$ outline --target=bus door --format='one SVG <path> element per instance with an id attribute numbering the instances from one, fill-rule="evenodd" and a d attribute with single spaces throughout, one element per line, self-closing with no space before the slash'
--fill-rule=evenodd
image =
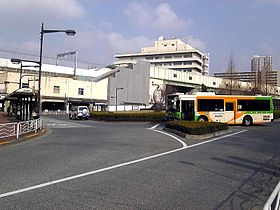
<path id="1" fill-rule="evenodd" d="M 236 102 L 234 101 L 225 101 L 225 109 L 224 122 L 231 123 L 235 123 L 236 119 L 236 111 L 235 113 Z"/>
<path id="2" fill-rule="evenodd" d="M 194 100 L 182 100 L 181 103 L 182 101 L 181 107 L 182 105 L 182 118 L 183 120 L 187 120 L 194 121 Z"/>

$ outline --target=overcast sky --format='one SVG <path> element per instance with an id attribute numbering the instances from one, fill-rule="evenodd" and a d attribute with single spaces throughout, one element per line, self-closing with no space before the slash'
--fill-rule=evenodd
<path id="1" fill-rule="evenodd" d="M 159 36 L 172 37 L 179 37 L 205 52 L 210 53 L 210 74 L 226 71 L 231 52 L 232 53 L 237 71 L 250 71 L 250 58 L 254 55 L 273 55 L 273 69 L 280 69 L 280 0 L 168 0 L 164 1 L 156 0 L 136 0 L 132 1 L 126 0 L 0 0 L 0 57 L 8 58 L 15 57 L 33 59 L 38 59 L 37 57 L 27 56 L 23 54 L 39 55 L 40 31 L 41 24 L 43 21 L 46 29 L 74 29 L 78 33 L 73 37 L 68 37 L 64 34 L 44 34 L 44 56 L 55 58 L 58 53 L 70 51 L 78 51 L 79 66 L 94 66 L 110 64 L 114 61 L 114 55 L 118 53 L 140 52 L 141 47 L 152 46 Z M 54 62 L 56 61 L 44 58 L 44 62 Z"/>

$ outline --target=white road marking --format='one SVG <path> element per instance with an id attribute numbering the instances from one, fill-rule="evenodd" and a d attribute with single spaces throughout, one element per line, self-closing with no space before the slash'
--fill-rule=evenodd
<path id="1" fill-rule="evenodd" d="M 188 146 L 187 148 L 190 148 L 198 146 L 204 144 L 219 140 L 221 139 L 235 135 L 248 131 L 249 130 L 241 130 L 243 131 L 239 131 L 234 133 L 229 134 L 219 137 L 212 139 L 202 142 Z"/>
<path id="2" fill-rule="evenodd" d="M 183 146 L 182 148 L 187 148 L 188 147 L 186 143 L 178 138 L 168 133 L 162 131 L 156 130 L 151 130 L 153 131 L 161 133 L 170 137 L 180 142 Z"/>
<path id="3" fill-rule="evenodd" d="M 181 147 L 181 148 L 158 154 L 151 156 L 150 156 L 136 160 L 108 167 L 92 171 L 76 175 L 60 179 L 44 183 L 21 189 L 9 192 L 2 194 L 0 194 L 0 198 L 2 198 L 13 195 L 28 191 L 44 187 L 71 180 L 87 176 L 102 172 L 117 168 L 118 168 L 140 162 L 151 159 L 169 154 L 185 149 L 187 147 Z"/>
<path id="4" fill-rule="evenodd" d="M 91 175 L 118 168 L 129 165 L 137 163 L 155 158 L 169 154 L 177 152 L 182 150 L 187 149 L 204 144 L 222 139 L 231 136 L 247 131 L 247 130 L 240 131 L 210 140 L 196 144 L 189 146 L 186 145 L 183 141 L 176 137 L 170 134 L 166 133 L 165 132 L 151 129 L 148 130 L 150 130 L 161 133 L 175 139 L 176 140 L 180 142 L 183 146 L 180 148 L 172 150 L 162 153 L 150 156 L 135 160 L 123 163 L 92 171 L 67 177 L 60 179 L 47 182 L 29 187 L 9 192 L 1 194 L 0 193 L 0 198 L 2 198 L 17 194 L 24 192 L 33 190 L 60 183 L 72 180 Z"/>
<path id="5" fill-rule="evenodd" d="M 153 126 L 147 129 L 152 130 L 153 130 L 161 124 L 157 124 Z"/>

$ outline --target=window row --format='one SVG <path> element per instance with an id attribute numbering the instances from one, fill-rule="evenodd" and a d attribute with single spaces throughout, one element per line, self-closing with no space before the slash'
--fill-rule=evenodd
<path id="1" fill-rule="evenodd" d="M 159 63 L 155 63 L 155 66 L 174 66 L 189 65 L 193 65 L 194 63 L 200 66 L 201 66 L 201 64 L 197 62 L 187 61 L 181 62 L 175 61 L 177 62 L 169 62 Z"/>
<path id="2" fill-rule="evenodd" d="M 176 54 L 172 55 L 156 56 L 148 56 L 147 55 L 146 60 L 151 60 L 164 59 L 162 58 L 166 59 L 181 58 L 189 58 L 193 57 L 193 54 L 191 53 L 187 53 L 183 54 Z"/>
<path id="3" fill-rule="evenodd" d="M 53 86 L 53 93 L 58 94 L 60 93 L 60 86 Z M 78 88 L 78 95 L 84 95 L 84 88 Z"/>
<path id="4" fill-rule="evenodd" d="M 222 99 L 199 99 L 197 100 L 198 106 L 198 111 L 233 111 L 233 103 L 226 103 L 225 107 L 224 104 L 224 100 Z M 252 100 L 238 99 L 237 102 L 237 110 L 240 111 L 270 111 L 271 107 L 270 106 L 270 100 Z"/>

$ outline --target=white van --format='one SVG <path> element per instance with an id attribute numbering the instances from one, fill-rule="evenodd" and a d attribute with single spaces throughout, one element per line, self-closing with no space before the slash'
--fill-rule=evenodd
<path id="1" fill-rule="evenodd" d="M 70 120 L 75 119 L 84 119 L 88 120 L 90 116 L 88 107 L 86 106 L 77 106 L 75 107 L 74 107 L 70 110 L 69 117 Z"/>

